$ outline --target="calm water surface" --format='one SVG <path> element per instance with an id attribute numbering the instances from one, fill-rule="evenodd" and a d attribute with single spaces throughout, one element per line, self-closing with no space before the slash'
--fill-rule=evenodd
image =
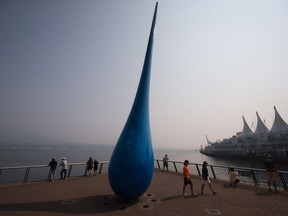
<path id="1" fill-rule="evenodd" d="M 106 145 L 80 144 L 56 144 L 44 145 L 30 144 L 8 145 L 0 144 L 0 167 L 24 166 L 37 165 L 44 165 L 48 164 L 52 157 L 55 157 L 58 162 L 60 162 L 61 158 L 65 156 L 69 163 L 79 163 L 86 162 L 91 155 L 94 160 L 95 158 L 100 161 L 109 161 L 114 148 L 114 146 Z M 240 167 L 263 168 L 263 162 L 261 161 L 255 162 L 244 160 L 223 159 L 211 157 L 202 154 L 198 151 L 192 150 L 177 150 L 158 148 L 154 148 L 154 155 L 155 159 L 162 159 L 166 153 L 170 160 L 182 162 L 187 159 L 192 163 L 198 163 L 202 164 L 205 160 L 211 165 L 216 165 Z M 288 164 L 278 164 L 279 170 L 288 170 Z"/>

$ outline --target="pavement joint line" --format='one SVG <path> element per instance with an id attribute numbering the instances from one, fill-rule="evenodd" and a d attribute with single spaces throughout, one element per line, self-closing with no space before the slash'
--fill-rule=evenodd
<path id="1" fill-rule="evenodd" d="M 222 213 L 218 210 L 220 209 L 205 209 L 208 214 L 213 215 L 222 215 Z"/>

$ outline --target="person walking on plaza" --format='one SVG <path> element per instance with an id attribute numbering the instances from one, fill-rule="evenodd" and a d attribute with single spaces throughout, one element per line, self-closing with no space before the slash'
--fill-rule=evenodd
<path id="1" fill-rule="evenodd" d="M 237 179 L 238 174 L 239 175 L 237 171 L 235 171 L 235 169 L 231 167 L 230 169 L 229 167 L 229 172 L 228 172 L 230 184 L 231 187 L 235 187 L 235 189 L 237 185 L 240 181 L 241 180 Z"/>
<path id="2" fill-rule="evenodd" d="M 190 185 L 191 195 L 192 196 L 196 196 L 196 195 L 193 190 L 193 184 L 191 180 L 190 172 L 188 167 L 189 163 L 189 161 L 187 160 L 184 161 L 183 172 L 183 177 L 184 181 L 183 190 L 183 196 L 187 196 L 186 192 L 185 191 L 187 185 Z"/>
<path id="3" fill-rule="evenodd" d="M 87 162 L 87 175 L 90 176 L 92 175 L 93 164 L 93 160 L 92 157 L 89 157 L 89 158 Z"/>
<path id="4" fill-rule="evenodd" d="M 54 157 L 53 157 L 51 161 L 50 161 L 48 165 L 50 166 L 49 174 L 48 176 L 48 180 L 52 181 L 54 180 L 55 172 L 56 169 L 58 164 Z"/>
<path id="5" fill-rule="evenodd" d="M 204 160 L 202 167 L 202 179 L 201 194 L 204 194 L 204 188 L 206 183 L 208 183 L 209 186 L 213 194 L 215 195 L 217 192 L 214 191 L 211 185 L 211 181 L 210 181 L 207 167 L 208 163 L 205 161 Z"/>
<path id="6" fill-rule="evenodd" d="M 68 168 L 68 163 L 65 157 L 63 157 L 61 163 L 60 161 L 60 166 L 62 166 L 62 169 L 60 175 L 61 177 L 59 178 L 64 180 L 66 177 L 67 170 Z"/>
<path id="7" fill-rule="evenodd" d="M 264 162 L 265 167 L 267 175 L 267 181 L 269 189 L 269 191 L 272 191 L 271 187 L 271 183 L 273 184 L 275 191 L 276 192 L 280 192 L 277 189 L 276 181 L 277 181 L 276 175 L 277 171 L 277 168 L 275 164 L 274 160 L 273 160 L 271 155 L 268 155 Z"/>
<path id="8" fill-rule="evenodd" d="M 94 161 L 94 175 L 97 175 L 98 167 L 99 163 L 96 158 Z"/>
<path id="9" fill-rule="evenodd" d="M 163 159 L 163 173 L 166 166 L 167 173 L 168 171 L 168 162 L 169 158 L 168 157 L 166 153 Z"/>

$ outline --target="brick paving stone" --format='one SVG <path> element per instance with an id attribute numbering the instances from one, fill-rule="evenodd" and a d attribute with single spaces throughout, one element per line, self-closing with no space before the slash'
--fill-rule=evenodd
<path id="1" fill-rule="evenodd" d="M 205 187 L 206 194 L 193 197 L 188 196 L 184 197 L 181 195 L 182 191 L 183 181 L 181 173 L 169 172 L 163 172 L 155 170 L 152 182 L 146 193 L 137 200 L 127 201 L 121 199 L 114 195 L 109 185 L 107 173 L 91 177 L 76 177 L 64 180 L 56 180 L 52 182 L 45 181 L 14 185 L 4 185 L 0 186 L 0 216 L 21 216 L 25 215 L 38 216 L 50 216 L 79 215 L 83 216 L 87 215 L 91 216 L 118 215 L 130 216 L 134 215 L 141 216 L 155 215 L 160 216 L 210 216 L 218 215 L 237 216 L 271 216 L 269 215 L 277 216 L 288 215 L 288 192 L 282 191 L 280 193 L 268 192 L 267 188 L 258 188 L 241 184 L 235 189 L 229 187 L 227 182 L 218 180 L 211 179 L 214 190 L 219 192 L 214 196 L 207 185 Z M 195 192 L 199 193 L 201 189 L 201 180 L 199 176 L 192 176 L 192 180 Z M 187 193 L 190 191 L 187 186 Z"/>

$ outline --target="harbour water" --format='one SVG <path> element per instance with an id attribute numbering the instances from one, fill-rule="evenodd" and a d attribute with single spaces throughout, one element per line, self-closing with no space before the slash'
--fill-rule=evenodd
<path id="1" fill-rule="evenodd" d="M 69 164 L 74 163 L 72 174 L 72 176 L 82 176 L 85 172 L 86 162 L 90 156 L 94 159 L 96 159 L 101 162 L 105 161 L 109 161 L 114 148 L 114 146 L 110 145 L 75 144 L 26 144 L 10 145 L 0 144 L 0 167 L 20 167 L 44 165 L 48 165 L 52 157 L 55 157 L 59 164 L 63 156 L 66 158 Z M 228 167 L 237 167 L 263 169 L 264 167 L 263 161 L 253 161 L 230 159 L 215 158 L 201 154 L 198 150 L 186 149 L 176 149 L 154 148 L 154 159 L 162 160 L 165 154 L 167 154 L 170 161 L 169 169 L 172 171 L 176 171 L 171 161 L 178 161 L 175 165 L 178 171 L 182 172 L 183 161 L 188 159 L 190 163 L 201 164 L 205 161 L 214 168 L 217 178 L 227 180 L 228 178 Z M 22 168 L 20 169 L 10 169 L 2 170 L 0 178 L 0 184 L 16 182 L 22 182 L 27 168 Z M 47 178 L 49 167 L 36 168 L 35 167 L 29 171 L 29 177 L 28 181 L 39 181 Z M 256 175 L 259 183 L 265 184 L 265 173 L 261 172 L 257 172 Z M 247 177 L 243 176 L 240 178 L 242 182 L 253 184 L 253 179 L 251 175 Z M 190 173 L 193 175 L 199 175 L 195 165 L 191 164 L 190 167 Z M 288 171 L 288 164 L 277 164 L 280 171 Z M 109 164 L 105 163 L 101 172 L 107 172 Z M 60 178 L 60 173 L 61 169 L 59 168 L 56 172 L 55 177 L 56 179 Z M 286 181 L 288 181 L 288 176 L 285 174 Z M 277 183 L 281 185 L 280 178 Z M 153 166 L 157 167 L 156 161 Z M 162 164 L 160 161 L 160 165 L 162 169 Z M 79 165 L 75 165 L 75 163 L 80 163 Z"/>
<path id="2" fill-rule="evenodd" d="M 0 167 L 28 166 L 41 165 L 47 165 L 53 156 L 59 163 L 62 157 L 66 157 L 68 163 L 85 163 L 90 156 L 99 161 L 109 161 L 114 148 L 114 145 L 73 144 L 20 144 L 16 145 L 6 144 L 0 144 Z M 170 160 L 182 162 L 187 159 L 192 163 L 196 163 L 201 164 L 205 161 L 212 165 L 243 167 L 258 168 L 263 169 L 263 161 L 253 161 L 230 159 L 215 158 L 201 154 L 199 151 L 190 149 L 176 149 L 154 148 L 154 155 L 155 159 L 162 159 L 166 153 Z M 278 164 L 278 169 L 284 171 L 288 171 L 288 164 Z"/>

